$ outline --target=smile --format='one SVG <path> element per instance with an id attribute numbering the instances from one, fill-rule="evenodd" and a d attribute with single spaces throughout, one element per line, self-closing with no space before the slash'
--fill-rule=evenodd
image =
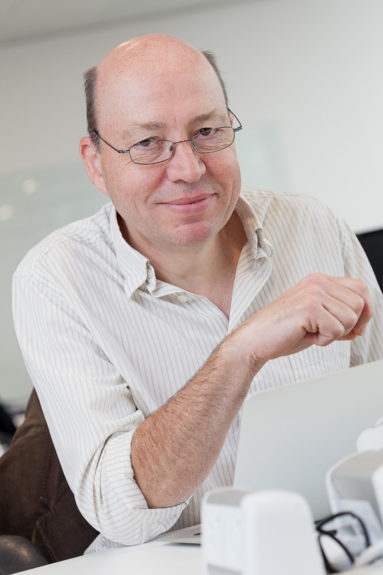
<path id="1" fill-rule="evenodd" d="M 191 214 L 195 214 L 200 212 L 206 209 L 210 204 L 214 197 L 214 194 L 207 195 L 201 195 L 193 197 L 184 197 L 175 199 L 168 202 L 161 203 L 160 206 L 170 209 L 178 213 L 186 215 Z"/>

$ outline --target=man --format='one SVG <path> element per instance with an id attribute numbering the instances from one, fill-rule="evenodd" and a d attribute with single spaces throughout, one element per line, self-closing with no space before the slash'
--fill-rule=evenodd
<path id="1" fill-rule="evenodd" d="M 91 134 L 81 140 L 80 149 L 90 180 L 113 201 L 95 216 L 68 226 L 45 239 L 20 265 L 14 279 L 16 329 L 31 377 L 37 390 L 65 474 L 83 515 L 106 539 L 126 545 L 144 542 L 171 528 L 198 523 L 201 497 L 208 489 L 232 483 L 239 423 L 238 413 L 247 393 L 382 357 L 381 295 L 369 266 L 352 233 L 320 204 L 308 198 L 248 191 L 241 194 L 240 171 L 233 142 L 238 120 L 227 107 L 224 91 L 215 69 L 205 56 L 178 39 L 163 35 L 148 35 L 126 42 L 110 52 L 88 79 L 88 93 L 94 80 L 94 106 L 87 107 Z"/>

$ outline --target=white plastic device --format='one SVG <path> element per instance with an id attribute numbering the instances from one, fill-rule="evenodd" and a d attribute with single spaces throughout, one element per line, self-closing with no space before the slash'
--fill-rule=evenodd
<path id="1" fill-rule="evenodd" d="M 210 492 L 205 495 L 202 504 L 202 550 L 205 570 L 208 575 L 299 575 L 325 575 L 325 570 L 316 539 L 312 515 L 306 500 L 297 493 L 281 490 L 260 491 L 256 492 L 241 491 L 229 488 Z"/>
<path id="2" fill-rule="evenodd" d="M 343 459 L 330 469 L 327 476 L 327 488 L 332 512 L 351 511 L 357 514 L 364 522 L 369 533 L 372 545 L 383 538 L 383 450 L 377 451 L 366 451 L 354 454 Z"/>

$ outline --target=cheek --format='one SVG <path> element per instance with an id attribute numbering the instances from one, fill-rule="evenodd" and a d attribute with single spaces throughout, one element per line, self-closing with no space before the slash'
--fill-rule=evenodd
<path id="1" fill-rule="evenodd" d="M 118 209 L 125 207 L 125 212 L 131 206 L 136 209 L 149 201 L 154 190 L 160 185 L 161 179 L 159 171 L 151 169 L 150 167 L 138 166 L 130 162 L 124 161 L 122 157 L 119 163 L 114 162 L 104 166 L 103 174 L 109 196 Z"/>
<path id="2" fill-rule="evenodd" d="M 214 160 L 211 164 L 209 171 L 212 177 L 228 192 L 239 193 L 241 185 L 241 178 L 240 169 L 235 151 L 236 150 L 228 149 L 224 157 L 220 157 L 214 158 Z"/>

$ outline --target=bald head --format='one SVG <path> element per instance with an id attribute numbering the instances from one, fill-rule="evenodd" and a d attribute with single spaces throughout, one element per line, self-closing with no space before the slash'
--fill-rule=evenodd
<path id="1" fill-rule="evenodd" d="M 115 111 L 121 104 L 121 86 L 125 90 L 135 82 L 139 84 L 149 78 L 157 84 L 159 93 L 166 97 L 166 89 L 173 91 L 178 75 L 189 71 L 191 75 L 198 74 L 202 81 L 206 76 L 207 84 L 211 86 L 212 79 L 218 83 L 220 91 L 226 106 L 228 105 L 227 92 L 213 54 L 209 52 L 200 52 L 185 42 L 172 36 L 161 34 L 151 34 L 132 39 L 118 46 L 108 53 L 98 66 L 89 70 L 85 75 L 85 88 L 87 109 L 88 131 L 94 143 L 98 146 L 99 140 L 95 133 L 104 114 L 110 115 L 111 110 Z"/>
<path id="2" fill-rule="evenodd" d="M 118 75 L 123 74 L 128 70 L 132 73 L 136 70 L 144 73 L 151 73 L 155 72 L 152 66 L 155 62 L 157 70 L 163 67 L 172 67 L 183 61 L 186 65 L 191 62 L 201 60 L 203 57 L 200 52 L 185 42 L 175 37 L 163 34 L 151 34 L 135 38 L 119 45 L 107 54 L 98 67 L 98 74 L 101 80 L 110 78 L 110 75 Z"/>

